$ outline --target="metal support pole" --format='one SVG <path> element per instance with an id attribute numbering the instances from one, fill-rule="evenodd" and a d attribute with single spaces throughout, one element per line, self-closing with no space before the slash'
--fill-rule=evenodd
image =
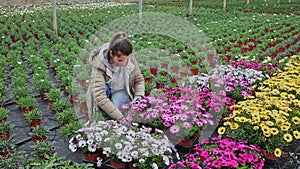
<path id="1" fill-rule="evenodd" d="M 226 0 L 224 0 L 223 5 L 223 11 L 227 10 L 226 9 Z"/>
<path id="2" fill-rule="evenodd" d="M 189 15 L 192 16 L 192 10 L 193 0 L 190 0 L 190 11 Z"/>
<path id="3" fill-rule="evenodd" d="M 55 34 L 57 35 L 57 24 L 56 9 L 56 1 L 54 0 L 52 0 L 53 12 L 53 29 Z"/>
<path id="4" fill-rule="evenodd" d="M 142 0 L 139 0 L 139 23 L 142 23 Z"/>

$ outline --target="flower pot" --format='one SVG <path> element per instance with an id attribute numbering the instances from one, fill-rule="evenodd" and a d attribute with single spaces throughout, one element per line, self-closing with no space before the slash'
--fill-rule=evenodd
<path id="1" fill-rule="evenodd" d="M 193 142 L 193 140 L 189 139 L 191 140 L 180 140 L 178 143 L 179 145 L 187 147 L 192 146 Z"/>
<path id="2" fill-rule="evenodd" d="M 162 89 L 163 88 L 163 84 L 159 83 L 156 83 L 156 88 L 158 89 Z"/>
<path id="3" fill-rule="evenodd" d="M 170 69 L 173 71 L 171 72 L 178 73 L 179 73 L 179 67 L 177 67 Z"/>
<path id="4" fill-rule="evenodd" d="M 4 108 L 4 103 L 1 103 L 0 106 L 0 108 Z"/>
<path id="5" fill-rule="evenodd" d="M 0 123 L 5 123 L 7 121 L 7 117 L 6 117 L 2 119 L 0 119 Z"/>
<path id="6" fill-rule="evenodd" d="M 125 169 L 126 167 L 126 163 L 122 162 L 116 162 L 111 160 L 110 163 L 112 167 L 119 169 Z"/>
<path id="7" fill-rule="evenodd" d="M 84 103 L 80 103 L 79 108 L 80 108 L 80 112 L 83 112 L 87 107 L 87 106 L 86 102 L 82 102 Z"/>
<path id="8" fill-rule="evenodd" d="M 9 152 L 0 152 L 0 155 L 3 157 L 8 157 L 9 156 Z"/>
<path id="9" fill-rule="evenodd" d="M 70 98 L 70 102 L 73 103 L 77 101 L 78 101 L 78 94 L 74 95 L 71 95 Z"/>
<path id="10" fill-rule="evenodd" d="M 172 78 L 171 81 L 171 83 L 176 84 L 178 83 L 178 78 Z"/>
<path id="11" fill-rule="evenodd" d="M 183 78 L 187 76 L 189 74 L 186 72 L 180 72 L 180 78 Z"/>
<path id="12" fill-rule="evenodd" d="M 145 94 L 145 96 L 150 96 L 150 92 L 146 91 Z"/>
<path id="13" fill-rule="evenodd" d="M 165 68 L 164 69 L 168 70 L 168 65 L 169 64 L 165 63 L 161 65 L 161 68 Z"/>
<path id="14" fill-rule="evenodd" d="M 85 156 L 85 160 L 90 161 L 96 161 L 97 159 L 100 155 L 100 153 L 98 152 L 94 152 L 96 153 L 88 153 L 84 154 Z"/>
<path id="15" fill-rule="evenodd" d="M 39 136 L 41 137 L 32 136 L 32 141 L 35 142 L 40 141 L 44 141 L 48 138 L 45 136 Z"/>
<path id="16" fill-rule="evenodd" d="M 191 74 L 194 75 L 198 75 L 199 70 L 197 69 L 191 69 Z"/>
<path id="17" fill-rule="evenodd" d="M 38 34 L 33 33 L 34 37 L 38 40 L 39 40 L 39 38 Z"/>
<path id="18" fill-rule="evenodd" d="M 41 100 L 46 100 L 47 98 L 45 93 L 42 93 L 40 94 Z"/>
<path id="19" fill-rule="evenodd" d="M 22 36 L 22 37 L 24 41 L 28 41 L 28 37 L 25 35 Z"/>
<path id="20" fill-rule="evenodd" d="M 52 37 L 48 34 L 46 34 L 46 38 L 50 39 Z"/>
<path id="21" fill-rule="evenodd" d="M 150 70 L 151 74 L 156 75 L 158 71 L 158 69 L 156 68 L 150 68 Z"/>
<path id="22" fill-rule="evenodd" d="M 267 154 L 264 156 L 265 160 L 265 164 L 268 165 L 272 165 L 276 164 L 277 160 L 277 156 L 276 158 L 275 154 Z"/>
<path id="23" fill-rule="evenodd" d="M 145 82 L 147 82 L 152 83 L 153 79 L 152 81 L 152 77 L 147 77 L 149 78 L 145 78 Z"/>
<path id="24" fill-rule="evenodd" d="M 191 61 L 192 66 L 193 65 L 196 65 L 197 63 L 197 61 Z"/>
<path id="25" fill-rule="evenodd" d="M 55 101 L 49 100 L 48 99 L 49 109 L 50 110 L 52 110 L 53 106 L 53 102 Z"/>
<path id="26" fill-rule="evenodd" d="M 210 62 L 210 67 L 214 68 L 216 66 L 217 62 Z"/>
<path id="27" fill-rule="evenodd" d="M 102 153 L 101 152 L 100 158 L 103 159 L 103 162 L 110 160 L 110 158 L 106 155 Z"/>
<path id="28" fill-rule="evenodd" d="M 39 119 L 32 121 L 30 124 L 30 130 L 32 130 L 32 128 L 36 126 L 41 125 L 41 119 Z"/>
<path id="29" fill-rule="evenodd" d="M 10 137 L 10 133 L 6 133 L 5 135 L 0 135 L 0 140 L 8 140 Z"/>
<path id="30" fill-rule="evenodd" d="M 129 167 L 127 168 L 132 169 L 137 169 L 139 168 L 135 166 L 135 168 L 133 164 L 135 163 L 131 162 L 129 163 Z"/>
<path id="31" fill-rule="evenodd" d="M 86 86 L 86 80 L 80 80 L 80 84 L 84 89 Z"/>
<path id="32" fill-rule="evenodd" d="M 276 154 L 267 154 L 263 157 L 266 159 L 275 160 L 278 158 L 274 155 Z"/>
<path id="33" fill-rule="evenodd" d="M 61 87 L 65 95 L 66 94 L 67 96 L 68 92 L 65 85 L 61 85 Z"/>
<path id="34" fill-rule="evenodd" d="M 22 113 L 26 114 L 27 113 L 34 110 L 34 107 L 32 106 L 28 108 L 22 108 Z"/>

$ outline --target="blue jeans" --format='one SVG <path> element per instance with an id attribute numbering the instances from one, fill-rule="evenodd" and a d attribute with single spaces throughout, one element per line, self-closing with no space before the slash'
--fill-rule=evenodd
<path id="1" fill-rule="evenodd" d="M 106 85 L 106 90 L 105 88 L 106 94 L 107 96 L 114 105 L 118 108 L 123 105 L 129 102 L 130 102 L 130 100 L 129 96 L 126 91 L 120 91 L 116 92 L 113 94 L 112 95 L 111 90 L 109 86 L 110 85 Z M 100 111 L 98 112 L 100 113 L 95 113 L 95 116 L 92 118 L 95 120 L 99 120 L 103 121 L 107 120 L 111 120 L 111 119 L 98 105 L 95 110 L 96 112 Z"/>
<path id="2" fill-rule="evenodd" d="M 116 107 L 118 108 L 125 104 L 130 102 L 130 99 L 128 94 L 125 90 L 119 91 L 116 92 L 112 94 L 111 91 L 110 87 L 107 84 L 106 86 L 106 94 L 107 96 Z"/>

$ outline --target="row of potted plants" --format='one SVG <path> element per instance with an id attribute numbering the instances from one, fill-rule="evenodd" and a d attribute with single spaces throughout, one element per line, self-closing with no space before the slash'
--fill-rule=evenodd
<path id="1" fill-rule="evenodd" d="M 160 130 L 153 131 L 149 128 L 143 127 L 132 127 L 120 124 L 112 120 L 106 121 L 99 121 L 87 122 L 83 128 L 79 129 L 74 137 L 70 138 L 69 143 L 69 149 L 73 152 L 80 150 L 88 154 L 98 154 L 96 155 L 98 162 L 97 164 L 100 168 L 102 162 L 108 158 L 110 159 L 110 164 L 118 168 L 125 168 L 126 163 L 131 163 L 140 168 L 150 168 L 154 166 L 159 167 L 171 164 L 171 156 L 175 149 L 166 136 Z M 118 162 L 123 162 L 121 167 L 114 164 Z M 90 159 L 86 157 L 88 161 L 97 159 Z"/>
<path id="2" fill-rule="evenodd" d="M 292 141 L 294 139 L 299 139 L 299 117 L 297 113 L 298 109 L 299 95 L 299 88 L 293 85 L 297 83 L 297 78 L 294 78 L 298 73 L 299 56 L 293 56 L 286 65 L 287 65 L 282 72 L 277 72 L 274 76 L 267 80 L 262 84 L 257 86 L 255 90 L 255 95 L 247 97 L 246 101 L 239 102 L 233 106 L 233 113 L 225 119 L 223 126 L 220 130 L 219 134 L 224 134 L 224 133 L 235 136 L 237 138 L 246 140 L 251 144 L 259 145 L 267 151 L 267 153 L 273 153 L 278 157 L 282 156 L 281 150 L 284 146 L 288 146 Z M 283 83 L 281 82 L 289 78 L 292 80 Z"/>

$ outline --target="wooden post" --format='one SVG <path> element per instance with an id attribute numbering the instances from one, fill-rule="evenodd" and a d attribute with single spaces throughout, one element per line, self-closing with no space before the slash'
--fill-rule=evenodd
<path id="1" fill-rule="evenodd" d="M 247 0 L 246 4 L 247 8 L 248 11 L 249 9 L 250 0 Z"/>
<path id="2" fill-rule="evenodd" d="M 227 10 L 226 9 L 226 0 L 224 0 L 223 3 L 223 11 Z"/>
<path id="3" fill-rule="evenodd" d="M 139 23 L 142 23 L 142 0 L 139 0 Z"/>
<path id="4" fill-rule="evenodd" d="M 52 0 L 53 14 L 53 29 L 55 34 L 57 35 L 57 24 L 56 9 L 56 4 L 55 0 Z"/>
<path id="5" fill-rule="evenodd" d="M 193 0 L 190 0 L 190 11 L 189 15 L 192 16 L 192 10 Z"/>

